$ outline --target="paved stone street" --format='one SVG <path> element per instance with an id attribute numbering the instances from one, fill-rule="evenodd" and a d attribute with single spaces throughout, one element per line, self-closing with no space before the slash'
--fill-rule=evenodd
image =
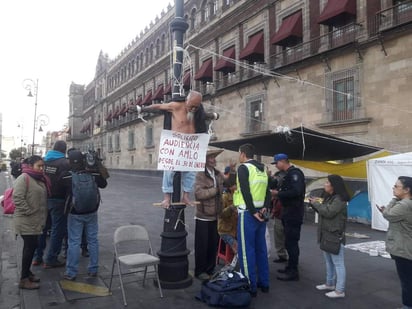
<path id="1" fill-rule="evenodd" d="M 301 243 L 300 282 L 283 282 L 276 280 L 278 265 L 271 262 L 275 255 L 273 245 L 270 260 L 270 273 L 271 285 L 269 294 L 259 294 L 252 302 L 250 308 L 395 308 L 400 306 L 400 286 L 393 261 L 380 257 L 372 257 L 368 254 L 346 249 L 345 254 L 347 273 L 347 281 L 346 298 L 335 300 L 326 299 L 322 292 L 316 290 L 314 286 L 324 282 L 325 265 L 319 248 L 316 242 L 316 226 L 313 222 L 313 215 L 308 213 L 302 231 Z M 112 242 L 114 230 L 121 225 L 130 224 L 143 224 L 149 231 L 155 252 L 159 251 L 165 210 L 161 208 L 152 206 L 152 202 L 158 202 L 162 199 L 160 174 L 152 173 L 135 173 L 112 171 L 108 187 L 102 191 L 102 203 L 99 210 L 100 269 L 98 278 L 91 280 L 85 276 L 87 263 L 87 258 L 81 257 L 80 274 L 77 281 L 93 285 L 100 289 L 108 287 L 113 254 Z M 95 296 L 93 292 L 81 293 L 63 289 L 60 282 L 63 277 L 64 268 L 50 269 L 46 270 L 39 266 L 33 267 L 33 271 L 41 278 L 41 288 L 36 291 L 19 291 L 17 285 L 22 243 L 20 237 L 16 241 L 11 230 L 12 217 L 0 216 L 1 238 L 0 248 L 1 256 L 1 285 L 0 308 L 25 308 L 29 309 L 50 308 L 123 308 L 119 281 L 115 278 L 113 294 L 108 296 Z M 136 283 L 128 283 L 125 287 L 129 308 L 207 308 L 194 297 L 200 289 L 200 282 L 194 278 L 192 285 L 184 289 L 173 290 L 164 289 L 164 299 L 159 298 L 158 289 L 150 282 L 144 287 Z M 384 240 L 386 233 L 371 230 L 369 226 L 355 223 L 349 223 L 347 232 L 367 235 L 370 239 L 363 239 L 348 237 L 347 242 L 351 244 L 365 241 Z M 193 239 L 194 231 L 193 208 L 186 208 L 185 213 L 188 234 L 187 239 L 187 246 L 191 251 L 189 258 L 189 271 L 193 275 Z M 0 189 L 3 193 L 9 178 L 3 171 L 0 175 Z M 270 232 L 273 241 L 273 222 L 270 222 Z"/>

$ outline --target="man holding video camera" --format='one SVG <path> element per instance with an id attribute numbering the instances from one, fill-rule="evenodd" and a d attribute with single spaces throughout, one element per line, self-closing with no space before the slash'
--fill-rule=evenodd
<path id="1" fill-rule="evenodd" d="M 269 215 L 267 208 L 270 204 L 271 197 L 268 185 L 268 176 L 264 165 L 253 159 L 255 152 L 255 147 L 250 144 L 245 144 L 239 147 L 239 157 L 240 165 L 237 172 L 237 189 L 233 196 L 233 204 L 238 208 L 238 228 L 237 232 L 238 242 L 238 253 L 241 272 L 250 280 L 250 290 L 253 297 L 257 296 L 257 288 L 260 288 L 263 293 L 269 293 L 269 270 L 265 235 L 266 229 L 266 222 L 268 221 Z"/>

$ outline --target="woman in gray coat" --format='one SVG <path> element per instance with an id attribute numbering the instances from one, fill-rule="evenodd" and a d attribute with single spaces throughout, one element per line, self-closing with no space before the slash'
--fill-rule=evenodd
<path id="1" fill-rule="evenodd" d="M 326 283 L 315 286 L 319 290 L 331 290 L 324 295 L 330 298 L 340 298 L 345 297 L 345 292 L 346 272 L 344 260 L 345 229 L 347 217 L 347 203 L 350 198 L 350 196 L 341 177 L 337 175 L 329 175 L 324 186 L 324 190 L 326 195 L 323 201 L 320 201 L 315 198 L 310 198 L 311 207 L 319 214 L 320 219 L 318 229 L 318 242 L 322 242 L 327 238 L 336 240 L 338 244 L 338 253 L 322 250 L 326 264 Z"/>
<path id="2" fill-rule="evenodd" d="M 386 249 L 391 255 L 395 262 L 398 275 L 401 283 L 403 308 L 407 309 L 412 308 L 412 177 L 400 176 L 393 187 L 393 193 L 394 197 L 386 207 L 382 206 L 377 206 L 382 213 L 384 218 L 389 221 L 386 244 Z"/>
<path id="3" fill-rule="evenodd" d="M 38 289 L 40 280 L 31 272 L 30 268 L 34 253 L 38 243 L 38 237 L 42 232 L 46 222 L 47 214 L 47 198 L 50 188 L 50 182 L 43 172 L 44 162 L 40 156 L 33 155 L 24 161 L 22 167 L 22 173 L 15 181 L 13 187 L 13 200 L 15 204 L 15 211 L 13 217 L 15 232 L 22 237 L 24 243 L 23 247 L 21 277 L 19 287 L 23 289 Z"/>

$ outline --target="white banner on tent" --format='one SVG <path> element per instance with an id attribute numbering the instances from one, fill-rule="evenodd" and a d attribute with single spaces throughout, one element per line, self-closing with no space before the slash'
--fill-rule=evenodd
<path id="1" fill-rule="evenodd" d="M 406 153 L 368 160 L 367 165 L 367 170 L 368 188 L 371 205 L 371 211 L 372 215 L 371 222 L 371 228 L 384 231 L 388 230 L 388 223 L 381 213 L 377 210 L 376 205 L 383 206 L 387 205 L 393 197 L 393 193 L 392 188 L 399 176 L 412 176 L 412 153 Z"/>
<path id="2" fill-rule="evenodd" d="M 203 171 L 205 168 L 206 156 L 207 148 L 209 143 L 210 135 L 205 133 L 197 134 L 186 134 L 168 130 L 162 130 L 160 141 L 158 159 L 158 170 L 181 171 Z"/>

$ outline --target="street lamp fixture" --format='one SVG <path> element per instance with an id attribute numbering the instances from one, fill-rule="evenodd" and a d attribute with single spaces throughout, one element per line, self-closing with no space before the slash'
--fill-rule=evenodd
<path id="1" fill-rule="evenodd" d="M 49 123 L 49 117 L 45 114 L 41 114 L 37 117 L 36 122 L 39 128 L 38 130 L 39 132 L 43 132 L 43 127 L 48 125 Z"/>
<path id="2" fill-rule="evenodd" d="M 31 97 L 35 96 L 35 107 L 34 111 L 33 130 L 32 145 L 32 149 L 31 154 L 34 155 L 35 135 L 36 130 L 37 110 L 38 87 L 38 79 L 35 81 L 31 79 L 26 79 L 24 80 L 23 81 L 23 88 L 29 91 L 28 96 Z"/>

